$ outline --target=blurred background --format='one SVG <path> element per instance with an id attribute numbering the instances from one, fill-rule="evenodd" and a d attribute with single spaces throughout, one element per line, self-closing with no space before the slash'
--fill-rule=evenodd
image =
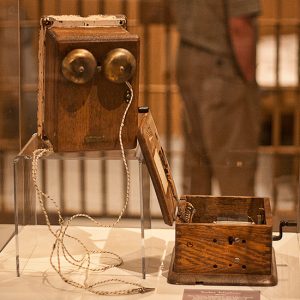
<path id="1" fill-rule="evenodd" d="M 139 103 L 150 107 L 160 134 L 165 151 L 172 169 L 178 193 L 181 194 L 183 152 L 186 141 L 182 128 L 182 106 L 175 75 L 178 34 L 173 17 L 166 0 L 19 0 L 1 0 L 0 5 L 0 186 L 0 224 L 14 224 L 13 197 L 13 173 L 12 162 L 14 157 L 36 131 L 38 46 L 39 20 L 41 16 L 52 14 L 56 15 L 67 14 L 86 16 L 94 14 L 125 14 L 128 19 L 128 30 L 139 35 L 141 40 L 140 86 Z M 276 227 L 279 219 L 296 219 L 299 199 L 300 131 L 300 0 L 261 0 L 262 13 L 259 19 L 259 37 L 257 47 L 257 79 L 262 91 L 261 107 L 263 113 L 255 191 L 257 196 L 266 196 L 270 197 Z M 123 204 L 125 184 L 122 163 L 118 161 L 65 160 L 55 161 L 43 161 L 40 171 L 41 187 L 56 199 L 65 215 L 84 211 L 96 217 L 112 217 L 117 216 Z M 138 164 L 131 160 L 130 165 L 133 180 L 130 203 L 126 215 L 127 219 L 138 220 L 140 215 L 139 206 L 138 176 Z M 151 210 L 153 219 L 161 220 L 161 214 L 155 194 L 151 188 Z M 214 184 L 213 194 L 218 194 L 218 185 Z"/>

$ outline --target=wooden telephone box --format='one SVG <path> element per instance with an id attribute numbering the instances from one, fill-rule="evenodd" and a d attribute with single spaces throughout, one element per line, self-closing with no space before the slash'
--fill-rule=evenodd
<path id="1" fill-rule="evenodd" d="M 85 18 L 77 16 L 48 16 L 41 19 L 39 66 L 38 131 L 38 135 L 43 138 L 47 138 L 51 143 L 55 152 L 76 152 L 94 150 L 113 150 L 120 149 L 119 138 L 119 129 L 123 113 L 131 96 L 131 92 L 126 82 L 131 84 L 133 92 L 133 98 L 131 106 L 128 112 L 123 130 L 123 143 L 125 149 L 135 149 L 138 124 L 138 89 L 139 39 L 137 35 L 130 34 L 126 29 L 126 18 L 122 16 L 106 16 L 100 15 Z"/>
<path id="2" fill-rule="evenodd" d="M 175 221 L 175 245 L 169 270 L 168 283 L 179 284 L 235 285 L 262 286 L 276 285 L 277 281 L 277 275 L 274 252 L 272 248 L 272 219 L 269 199 L 253 197 L 221 197 L 190 195 L 183 195 L 178 199 L 176 190 L 169 165 L 159 140 L 159 136 L 155 125 L 150 113 L 143 115 L 138 134 L 139 143 L 157 195 L 165 223 L 171 226 Z"/>

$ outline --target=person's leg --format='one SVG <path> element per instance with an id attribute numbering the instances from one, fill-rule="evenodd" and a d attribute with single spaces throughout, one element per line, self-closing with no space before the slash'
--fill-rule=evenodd
<path id="1" fill-rule="evenodd" d="M 258 94 L 255 84 L 245 84 L 239 77 L 235 75 L 234 70 L 228 61 L 223 60 L 221 64 L 216 64 L 216 68 L 212 75 L 206 78 L 206 88 L 202 90 L 202 98 L 206 100 L 202 103 L 203 129 L 205 136 L 204 142 L 213 166 L 213 172 L 219 182 L 222 195 L 254 195 L 254 184 L 259 131 L 259 111 Z"/>
<path id="2" fill-rule="evenodd" d="M 211 166 L 203 146 L 202 125 L 202 118 L 200 114 L 200 89 L 204 71 L 203 62 L 197 50 L 191 47 L 185 46 L 181 46 L 179 50 L 177 69 L 178 82 L 183 100 L 185 115 L 184 129 L 185 141 L 185 146 L 183 172 L 183 193 L 188 194 L 211 194 Z"/>
<path id="3" fill-rule="evenodd" d="M 201 149 L 199 144 L 195 143 L 195 136 L 189 128 L 188 128 L 186 123 L 184 127 L 185 135 L 185 147 L 184 151 L 183 172 L 183 186 L 182 186 L 184 194 L 190 194 L 207 195 L 211 194 L 211 166 L 203 148 Z"/>
<path id="4" fill-rule="evenodd" d="M 221 191 L 223 195 L 233 195 L 254 196 L 255 192 L 255 178 L 257 159 L 257 151 L 259 134 L 257 129 L 259 122 L 259 117 L 258 110 L 254 107 L 258 104 L 256 92 L 250 87 L 246 86 L 244 97 L 241 97 L 240 101 L 232 112 L 232 117 L 234 121 L 229 127 L 229 132 L 231 131 L 232 140 L 229 137 L 228 144 L 227 156 L 225 160 L 221 156 L 221 161 L 226 161 L 225 165 L 217 166 L 214 169 L 219 182 Z M 255 109 L 255 115 L 253 115 L 254 111 Z"/>

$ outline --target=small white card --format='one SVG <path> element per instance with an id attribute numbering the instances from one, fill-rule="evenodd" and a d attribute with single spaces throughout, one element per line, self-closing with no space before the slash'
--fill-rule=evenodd
<path id="1" fill-rule="evenodd" d="M 260 300 L 260 291 L 252 291 L 220 290 L 211 290 L 191 289 L 185 289 L 183 295 L 183 300 Z"/>

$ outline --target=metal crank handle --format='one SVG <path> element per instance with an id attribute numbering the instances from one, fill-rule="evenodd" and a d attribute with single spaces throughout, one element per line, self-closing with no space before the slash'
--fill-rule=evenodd
<path id="1" fill-rule="evenodd" d="M 272 237 L 273 241 L 277 241 L 281 240 L 281 239 L 283 235 L 283 227 L 287 226 L 290 227 L 295 227 L 297 226 L 297 222 L 294 220 L 285 221 L 287 220 L 281 220 L 279 226 L 279 234 L 278 236 L 274 236 Z"/>

